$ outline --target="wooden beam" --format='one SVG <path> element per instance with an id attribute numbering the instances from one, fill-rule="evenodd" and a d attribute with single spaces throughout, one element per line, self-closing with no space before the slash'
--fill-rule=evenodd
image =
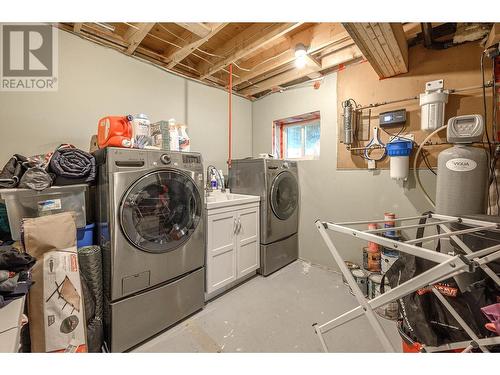
<path id="1" fill-rule="evenodd" d="M 213 28 L 210 24 L 204 23 L 175 23 L 179 26 L 202 38 L 206 36 L 211 32 Z"/>
<path id="2" fill-rule="evenodd" d="M 74 23 L 73 27 L 73 31 L 76 33 L 80 33 L 83 25 L 83 23 Z"/>
<path id="3" fill-rule="evenodd" d="M 137 29 L 130 27 L 123 38 L 129 43 L 129 45 L 125 53 L 129 55 L 133 54 L 142 41 L 153 27 L 155 23 L 141 23 L 137 25 Z"/>
<path id="4" fill-rule="evenodd" d="M 351 46 L 340 50 L 322 58 L 320 67 L 314 64 L 309 64 L 302 69 L 293 68 L 283 73 L 263 81 L 259 82 L 240 91 L 237 91 L 241 94 L 248 96 L 252 96 L 266 90 L 272 89 L 276 86 L 282 85 L 300 78 L 313 75 L 319 71 L 331 68 L 355 59 L 362 57 L 362 53 L 357 46 Z"/>
<path id="5" fill-rule="evenodd" d="M 312 56 L 308 55 L 306 55 L 306 57 L 309 63 L 316 66 L 321 69 L 322 64 L 321 63 L 320 61 Z"/>
<path id="6" fill-rule="evenodd" d="M 344 26 L 349 34 L 360 49 L 380 78 L 386 78 L 408 72 L 408 47 L 402 23 L 345 23 Z"/>
<path id="7" fill-rule="evenodd" d="M 199 79 L 203 79 L 217 72 L 232 63 L 250 54 L 270 42 L 286 34 L 302 24 L 303 23 L 290 23 L 272 24 L 263 28 L 258 22 L 245 30 L 227 42 L 222 46 L 216 50 L 214 54 L 227 57 L 213 65 L 207 64 L 202 64 L 199 69 L 202 73 Z"/>
<path id="8" fill-rule="evenodd" d="M 189 42 L 181 48 L 165 57 L 170 60 L 167 67 L 172 68 L 176 65 L 183 60 L 194 51 L 223 29 L 228 23 L 218 23 L 212 25 L 212 28 L 209 33 L 200 39 Z"/>
<path id="9" fill-rule="evenodd" d="M 294 61 L 295 57 L 294 51 L 296 44 L 301 43 L 307 46 L 309 55 L 327 47 L 339 45 L 338 50 L 341 44 L 347 42 L 352 45 L 352 40 L 341 24 L 337 23 L 318 23 L 305 30 L 299 32 L 277 45 L 254 56 L 243 65 L 251 70 L 241 72 L 240 77 L 233 80 L 233 85 L 236 86 L 246 81 L 248 81 L 278 67 Z"/>
<path id="10" fill-rule="evenodd" d="M 499 42 L 500 42 L 500 23 L 495 23 L 492 28 L 489 35 L 485 45 L 486 48 L 488 48 Z"/>

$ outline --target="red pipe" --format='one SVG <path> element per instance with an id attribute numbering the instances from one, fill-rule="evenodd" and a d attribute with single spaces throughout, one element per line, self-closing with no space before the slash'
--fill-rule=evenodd
<path id="1" fill-rule="evenodd" d="M 280 159 L 284 159 L 284 149 L 283 140 L 284 126 L 283 123 L 280 127 Z"/>
<path id="2" fill-rule="evenodd" d="M 232 69 L 233 67 L 231 63 L 229 66 L 229 86 L 228 90 L 229 94 L 229 101 L 228 106 L 229 104 L 228 112 L 229 137 L 228 144 L 229 142 L 228 158 L 227 165 L 228 163 L 228 168 L 231 168 L 232 158 Z"/>

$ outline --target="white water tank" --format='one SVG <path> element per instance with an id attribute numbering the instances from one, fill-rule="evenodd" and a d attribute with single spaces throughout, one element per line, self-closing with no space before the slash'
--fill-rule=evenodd
<path id="1" fill-rule="evenodd" d="M 437 183 L 436 198 L 436 213 L 447 215 L 456 216 L 468 214 L 485 214 L 487 206 L 488 166 L 487 154 L 485 150 L 481 148 L 473 147 L 470 145 L 454 145 L 454 146 L 441 152 L 438 157 Z"/>

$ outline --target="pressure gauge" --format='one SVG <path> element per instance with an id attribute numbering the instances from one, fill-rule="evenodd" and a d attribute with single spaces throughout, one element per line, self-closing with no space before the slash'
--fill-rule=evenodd
<path id="1" fill-rule="evenodd" d="M 482 141 L 484 130 L 484 123 L 481 115 L 473 114 L 475 115 L 466 115 L 453 117 L 448 120 L 447 137 L 448 142 L 453 143 L 465 144 Z"/>

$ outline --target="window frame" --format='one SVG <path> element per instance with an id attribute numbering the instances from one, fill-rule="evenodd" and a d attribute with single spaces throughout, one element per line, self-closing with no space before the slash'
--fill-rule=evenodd
<path id="1" fill-rule="evenodd" d="M 272 148 L 272 154 L 280 159 L 301 160 L 319 160 L 320 156 L 320 152 L 316 155 L 306 155 L 306 127 L 319 124 L 320 134 L 319 142 L 321 143 L 321 118 L 319 110 L 313 112 L 297 116 L 291 116 L 298 118 L 312 114 L 318 114 L 311 118 L 306 118 L 302 120 L 288 122 L 284 122 L 289 118 L 280 120 L 273 121 Z M 299 126 L 301 127 L 301 143 L 302 145 L 300 157 L 288 157 L 287 155 L 288 148 L 286 130 L 288 128 Z"/>

